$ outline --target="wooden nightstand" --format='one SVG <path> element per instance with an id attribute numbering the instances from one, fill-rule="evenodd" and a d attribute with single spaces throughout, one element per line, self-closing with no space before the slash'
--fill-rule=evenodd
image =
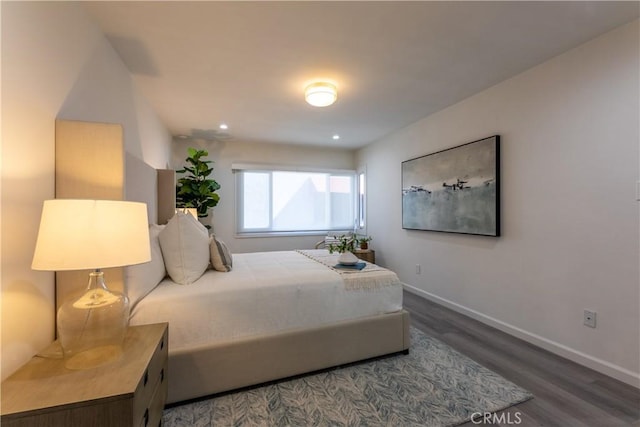
<path id="1" fill-rule="evenodd" d="M 360 259 L 375 264 L 375 251 L 370 249 L 365 250 L 359 249 L 354 251 L 354 255 Z"/>
<path id="2" fill-rule="evenodd" d="M 6 427 L 40 426 L 44 427 L 65 426 L 119 427 L 126 426 L 161 426 L 162 414 L 167 394 L 168 324 L 162 323 L 130 327 L 125 338 L 122 356 L 116 361 L 96 368 L 84 370 L 69 370 L 64 365 L 64 360 L 35 357 L 1 384 L 1 426 Z"/>

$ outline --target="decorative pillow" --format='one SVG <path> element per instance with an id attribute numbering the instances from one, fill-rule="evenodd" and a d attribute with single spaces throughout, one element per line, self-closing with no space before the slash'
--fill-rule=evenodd
<path id="1" fill-rule="evenodd" d="M 128 298 L 129 298 L 131 311 L 138 302 L 156 287 L 167 274 L 159 242 L 158 236 L 165 226 L 153 224 L 149 226 L 151 261 L 146 263 L 125 267 L 125 284 Z"/>
<path id="2" fill-rule="evenodd" d="M 185 285 L 192 283 L 202 276 L 209 264 L 209 255 L 208 250 L 209 238 L 207 229 L 191 215 L 178 211 L 158 236 L 167 272 L 174 282 Z"/>
<path id="3" fill-rule="evenodd" d="M 209 248 L 210 246 L 210 252 L 211 264 L 213 268 L 217 271 L 228 272 L 232 270 L 232 256 L 225 243 L 213 235 L 211 237 Z"/>

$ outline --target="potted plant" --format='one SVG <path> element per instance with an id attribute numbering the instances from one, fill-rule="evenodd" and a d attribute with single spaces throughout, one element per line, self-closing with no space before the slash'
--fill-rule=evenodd
<path id="1" fill-rule="evenodd" d="M 338 252 L 341 255 L 338 258 L 338 263 L 346 265 L 354 265 L 358 262 L 358 258 L 352 253 L 355 249 L 356 241 L 356 236 L 348 234 L 349 235 L 334 236 L 334 238 L 338 239 L 338 243 L 331 243 L 327 246 L 330 253 Z"/>
<path id="2" fill-rule="evenodd" d="M 356 240 L 354 236 L 347 234 L 349 235 L 333 236 L 338 242 L 329 244 L 328 249 L 330 253 L 339 252 L 337 253 L 353 252 L 355 248 Z"/>
<path id="3" fill-rule="evenodd" d="M 218 182 L 210 178 L 213 168 L 208 165 L 213 162 L 201 159 L 209 154 L 206 150 L 199 150 L 192 148 L 188 148 L 187 165 L 182 169 L 175 172 L 186 175 L 177 180 L 176 189 L 176 206 L 180 208 L 196 208 L 199 219 L 207 217 L 209 213 L 209 209 L 215 207 L 218 203 L 220 198 L 216 191 L 220 189 Z M 210 229 L 210 224 L 205 226 Z"/>
<path id="4" fill-rule="evenodd" d="M 356 236 L 356 239 L 360 249 L 363 250 L 368 250 L 368 243 L 372 240 L 372 236 Z"/>

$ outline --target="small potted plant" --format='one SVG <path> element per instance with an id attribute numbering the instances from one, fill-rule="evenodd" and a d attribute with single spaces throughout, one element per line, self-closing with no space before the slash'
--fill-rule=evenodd
<path id="1" fill-rule="evenodd" d="M 363 250 L 368 250 L 369 246 L 369 242 L 372 240 L 372 236 L 356 236 L 356 239 L 360 249 Z"/>
<path id="2" fill-rule="evenodd" d="M 358 262 L 358 258 L 353 254 L 357 240 L 356 236 L 352 235 L 343 235 L 339 236 L 334 236 L 334 238 L 338 239 L 338 242 L 329 244 L 328 249 L 330 253 L 338 252 L 340 255 L 338 259 L 339 264 L 348 265 L 354 265 Z"/>
<path id="3" fill-rule="evenodd" d="M 339 241 L 335 243 L 330 243 L 328 246 L 329 253 L 339 252 L 337 253 L 353 252 L 355 249 L 356 240 L 355 236 L 351 235 L 343 235 L 339 236 L 332 236 Z"/>

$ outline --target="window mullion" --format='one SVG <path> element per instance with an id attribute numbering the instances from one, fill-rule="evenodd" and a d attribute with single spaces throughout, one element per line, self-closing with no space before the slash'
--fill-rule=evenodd
<path id="1" fill-rule="evenodd" d="M 325 227 L 329 229 L 333 229 L 333 219 L 331 213 L 331 174 L 325 174 L 326 187 L 327 191 L 325 193 Z"/>
<path id="2" fill-rule="evenodd" d="M 269 172 L 268 177 L 269 175 L 269 196 L 268 201 L 269 199 L 269 222 L 268 229 L 269 231 L 273 231 L 274 224 L 273 223 L 273 216 L 274 208 L 273 210 L 274 199 L 273 176 L 273 172 Z"/>

